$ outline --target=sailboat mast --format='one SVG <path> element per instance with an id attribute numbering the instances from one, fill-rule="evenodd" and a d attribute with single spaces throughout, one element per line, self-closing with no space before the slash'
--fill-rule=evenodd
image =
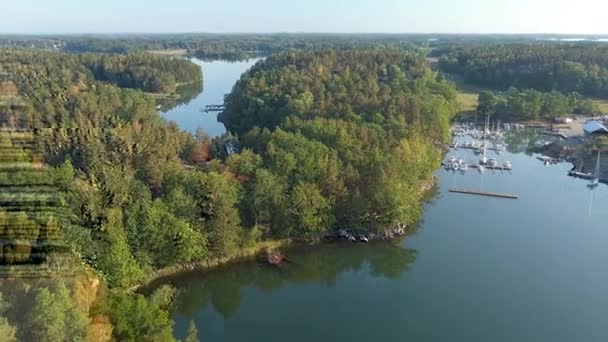
<path id="1" fill-rule="evenodd" d="M 600 150 L 598 150 L 598 154 L 596 164 L 595 177 L 599 179 L 600 173 Z"/>

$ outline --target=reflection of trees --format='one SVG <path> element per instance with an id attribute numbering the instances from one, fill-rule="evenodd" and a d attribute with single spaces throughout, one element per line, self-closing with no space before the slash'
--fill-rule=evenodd
<path id="1" fill-rule="evenodd" d="M 507 151 L 511 153 L 525 153 L 529 155 L 531 154 L 531 148 L 538 147 L 540 142 L 559 141 L 559 139 L 554 137 L 549 136 L 540 134 L 537 130 L 531 129 L 525 129 L 521 130 L 508 132 L 505 136 L 505 143 Z"/>
<path id="2" fill-rule="evenodd" d="M 324 283 L 332 287 L 341 273 L 352 271 L 362 271 L 368 264 L 370 276 L 395 279 L 408 270 L 410 265 L 415 260 L 417 252 L 411 249 L 405 249 L 396 242 L 388 242 L 354 246 L 347 244 L 323 245 L 311 250 L 304 250 L 294 249 L 288 253 L 291 263 L 280 268 L 274 268 L 261 264 L 253 263 L 241 264 L 218 270 L 206 275 L 192 274 L 172 280 L 177 289 L 177 311 L 188 317 L 192 317 L 211 303 L 215 311 L 220 313 L 226 318 L 231 317 L 238 309 L 241 299 L 241 290 L 246 287 L 253 287 L 270 292 L 289 284 Z"/>
<path id="3" fill-rule="evenodd" d="M 179 96 L 168 96 L 159 100 L 159 102 L 162 106 L 162 110 L 166 111 L 180 105 L 186 105 L 188 104 L 201 93 L 203 92 L 203 82 L 191 82 L 189 83 L 183 84 L 176 88 L 176 94 Z"/>

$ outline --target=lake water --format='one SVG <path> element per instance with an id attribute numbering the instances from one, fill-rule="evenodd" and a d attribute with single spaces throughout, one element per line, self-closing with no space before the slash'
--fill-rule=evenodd
<path id="1" fill-rule="evenodd" d="M 214 137 L 222 134 L 226 132 L 224 125 L 217 121 L 217 112 L 204 113 L 200 111 L 207 105 L 219 105 L 223 104 L 225 94 L 230 93 L 234 84 L 246 70 L 250 68 L 258 59 L 252 59 L 238 62 L 224 61 L 204 61 L 196 59 L 192 59 L 193 62 L 201 66 L 203 70 L 203 91 L 197 96 L 185 104 L 180 105 L 166 112 L 161 113 L 168 121 L 174 121 L 183 129 L 194 133 L 198 127 L 203 128 L 210 136 Z"/>
<path id="2" fill-rule="evenodd" d="M 190 321 L 194 321 L 202 341 L 497 341 L 608 341 L 608 187 L 602 184 L 594 190 L 588 190 L 585 181 L 568 177 L 569 164 L 545 166 L 533 156 L 522 152 L 534 133 L 514 133 L 508 140 L 509 152 L 499 156 L 499 160 L 511 160 L 514 170 L 509 173 L 487 171 L 483 176 L 471 169 L 466 175 L 438 170 L 439 191 L 426 206 L 423 221 L 404 240 L 366 244 L 334 244 L 288 251 L 292 264 L 279 270 L 252 261 L 209 272 L 183 275 L 170 280 L 177 290 L 177 302 L 174 314 L 176 337 L 184 338 Z M 221 95 L 229 90 L 228 80 L 238 79 L 237 70 L 245 70 L 248 65 L 213 63 L 205 70 L 205 91 L 212 90 Z M 179 107 L 169 113 L 186 129 L 209 123 L 208 132 L 221 132 L 218 124 L 197 111 L 205 102 L 202 98 L 195 108 L 178 115 Z M 519 194 L 518 200 L 501 199 L 449 193 L 451 187 Z M 451 153 L 471 162 L 479 159 L 471 152 L 463 150 Z M 233 73 L 222 78 L 218 68 L 225 68 Z M 206 83 L 215 78 L 222 83 L 216 88 Z M 211 98 L 208 103 L 218 103 L 217 98 Z M 186 118 L 189 112 L 198 118 Z"/>

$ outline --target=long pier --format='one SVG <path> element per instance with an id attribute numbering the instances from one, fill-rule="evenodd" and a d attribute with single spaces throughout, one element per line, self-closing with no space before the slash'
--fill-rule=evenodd
<path id="1" fill-rule="evenodd" d="M 513 194 L 503 193 L 486 192 L 473 190 L 459 189 L 455 189 L 451 188 L 453 189 L 449 189 L 449 192 L 467 194 L 468 194 L 493 197 L 511 199 L 518 199 L 518 196 Z"/>

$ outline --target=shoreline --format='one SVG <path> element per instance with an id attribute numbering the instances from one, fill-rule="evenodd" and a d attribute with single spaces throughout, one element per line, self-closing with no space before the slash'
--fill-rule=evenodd
<path id="1" fill-rule="evenodd" d="M 329 237 L 341 230 L 333 230 L 328 232 L 314 243 L 305 243 L 299 240 L 293 239 L 269 240 L 260 242 L 255 246 L 243 249 L 234 255 L 228 257 L 216 259 L 191 262 L 189 263 L 172 265 L 154 271 L 142 282 L 127 289 L 128 292 L 147 292 L 148 289 L 152 289 L 163 283 L 164 280 L 188 273 L 195 272 L 209 272 L 227 266 L 234 264 L 247 262 L 255 259 L 262 253 L 269 250 L 281 248 L 290 247 L 297 245 L 307 245 L 313 248 L 322 244 L 329 244 L 338 241 L 348 242 L 348 239 L 334 238 Z M 359 233 L 348 230 L 342 230 L 356 236 L 366 236 L 370 241 L 388 241 L 397 239 L 406 236 L 416 224 L 416 222 L 408 224 L 400 223 L 395 227 L 380 233 L 374 232 L 361 232 Z M 437 188 L 437 177 L 433 174 L 430 178 L 422 183 L 420 190 L 423 195 L 423 200 L 420 204 L 422 205 L 430 200 L 436 192 Z"/>

